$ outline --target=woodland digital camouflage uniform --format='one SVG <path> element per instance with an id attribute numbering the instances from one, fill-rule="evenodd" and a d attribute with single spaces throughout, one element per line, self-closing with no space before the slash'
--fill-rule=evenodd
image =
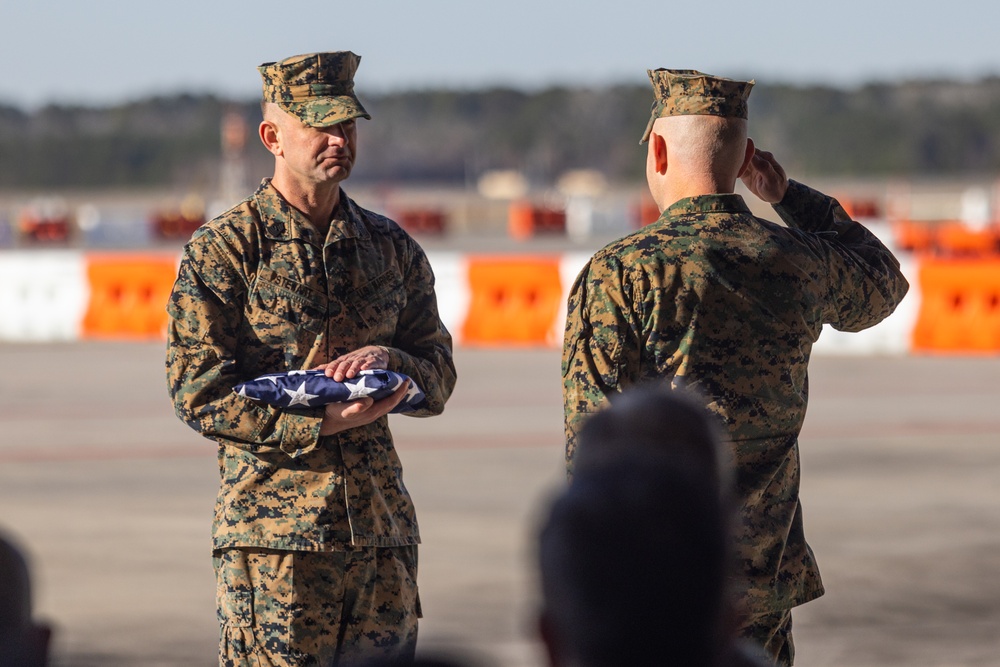
<path id="1" fill-rule="evenodd" d="M 419 607 L 416 582 L 410 574 L 416 572 L 416 546 L 391 549 L 353 549 L 327 553 L 299 551 L 252 551 L 233 549 L 217 552 L 213 559 L 220 586 L 220 622 L 225 629 L 220 646 L 220 664 L 226 667 L 267 667 L 271 664 L 283 664 L 282 657 L 295 666 L 364 665 L 376 655 L 379 660 L 410 659 L 416 642 Z M 355 620 L 341 628 L 346 607 L 353 605 L 376 610 L 373 617 Z M 339 627 L 343 635 L 331 640 Z M 405 611 L 417 608 L 417 615 Z"/>
<path id="2" fill-rule="evenodd" d="M 169 304 L 168 384 L 178 415 L 194 429 L 217 442 L 221 483 L 212 531 L 215 550 L 237 547 L 310 552 L 345 552 L 348 559 L 358 547 L 406 547 L 420 543 L 417 521 L 386 418 L 329 436 L 318 436 L 324 407 L 280 409 L 239 396 L 231 390 L 236 383 L 268 373 L 311 368 L 369 344 L 388 348 L 390 368 L 410 376 L 427 395 L 427 408 L 414 416 L 440 414 L 455 382 L 450 336 L 439 320 L 430 265 L 420 247 L 392 221 L 359 207 L 343 193 L 326 239 L 265 180 L 253 196 L 199 229 L 187 245 Z"/>
<path id="3" fill-rule="evenodd" d="M 668 207 L 656 222 L 596 252 L 577 278 L 569 299 L 562 363 L 567 465 L 571 474 L 578 432 L 586 417 L 600 409 L 607 396 L 644 382 L 661 381 L 699 393 L 721 419 L 734 453 L 740 509 L 735 529 L 739 572 L 733 584 L 743 606 L 754 615 L 785 610 L 822 595 L 823 587 L 813 555 L 804 538 L 799 497 L 799 459 L 797 439 L 805 415 L 808 393 L 807 368 L 811 347 L 826 322 L 843 331 L 857 331 L 873 325 L 891 313 L 908 289 L 894 256 L 865 228 L 851 220 L 835 200 L 792 180 L 783 201 L 774 207 L 788 228 L 754 217 L 739 194 L 688 197 Z"/>

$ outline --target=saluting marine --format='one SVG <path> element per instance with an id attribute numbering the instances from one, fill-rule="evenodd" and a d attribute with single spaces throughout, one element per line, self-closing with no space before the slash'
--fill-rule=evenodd
<path id="1" fill-rule="evenodd" d="M 240 204 L 200 228 L 187 245 L 169 304 L 167 365 L 169 390 L 179 418 L 217 444 L 221 481 L 212 531 L 221 628 L 220 665 L 352 664 L 375 656 L 413 658 L 420 607 L 416 584 L 418 525 L 385 415 L 407 394 L 405 383 L 390 397 L 314 407 L 277 408 L 236 394 L 232 387 L 267 373 L 320 368 L 338 382 L 366 369 L 387 368 L 412 378 L 427 397 L 418 417 L 441 413 L 455 383 L 451 337 L 439 319 L 430 265 L 421 247 L 393 221 L 358 206 L 340 187 L 353 168 L 357 145 L 356 117 L 371 118 L 354 93 L 354 77 L 360 58 L 351 52 L 305 54 L 258 67 L 264 82 L 260 139 L 275 158 L 275 174 Z"/>
<path id="2" fill-rule="evenodd" d="M 789 179 L 772 154 L 756 149 L 747 132 L 748 98 L 754 82 L 736 81 L 689 70 L 649 70 L 655 96 L 651 117 L 641 141 L 648 141 L 646 169 L 648 185 L 661 214 L 656 222 L 597 251 L 579 275 L 569 296 L 562 365 L 567 467 L 571 475 L 579 427 L 612 395 L 644 382 L 663 382 L 698 393 L 721 420 L 736 466 L 739 513 L 735 529 L 737 570 L 734 588 L 745 615 L 742 634 L 760 643 L 779 664 L 792 665 L 791 608 L 823 595 L 823 587 L 815 559 L 804 537 L 799 488 L 798 436 L 805 416 L 808 393 L 807 369 L 811 348 L 826 323 L 841 331 L 857 331 L 874 325 L 892 313 L 909 288 L 896 259 L 872 233 L 850 218 L 836 200 Z M 734 186 L 740 177 L 752 194 L 772 205 L 787 227 L 754 217 Z"/>

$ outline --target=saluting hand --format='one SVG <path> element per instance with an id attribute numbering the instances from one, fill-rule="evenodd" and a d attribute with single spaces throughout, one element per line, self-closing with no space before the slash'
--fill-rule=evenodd
<path id="1" fill-rule="evenodd" d="M 779 203 L 784 197 L 788 187 L 788 179 L 784 170 L 770 152 L 756 149 L 747 168 L 741 176 L 742 181 L 749 190 L 760 199 L 771 204 Z"/>

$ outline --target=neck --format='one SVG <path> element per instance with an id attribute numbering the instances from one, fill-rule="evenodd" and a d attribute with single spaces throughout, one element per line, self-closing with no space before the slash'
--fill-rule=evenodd
<path id="1" fill-rule="evenodd" d="M 710 175 L 702 175 L 704 176 L 681 179 L 674 179 L 664 178 L 658 189 L 651 188 L 654 200 L 660 208 L 661 212 L 673 204 L 683 199 L 697 196 L 717 194 L 732 194 L 735 190 L 735 182 L 725 181 L 715 178 Z"/>
<path id="2" fill-rule="evenodd" d="M 305 185 L 294 180 L 285 178 L 279 173 L 275 173 L 271 183 L 287 202 L 299 211 L 321 232 L 325 234 L 329 227 L 332 216 L 340 202 L 341 191 L 338 183 L 324 183 L 317 186 Z"/>

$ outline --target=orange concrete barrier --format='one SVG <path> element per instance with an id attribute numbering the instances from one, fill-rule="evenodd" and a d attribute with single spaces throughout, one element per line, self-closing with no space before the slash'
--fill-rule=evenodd
<path id="1" fill-rule="evenodd" d="M 919 352 L 986 353 L 1000 352 L 1000 259 L 938 259 L 926 258 L 921 262 L 919 273 L 921 304 L 913 334 L 912 350 Z"/>
<path id="2" fill-rule="evenodd" d="M 540 233 L 566 233 L 566 214 L 564 210 L 541 207 L 525 201 L 515 201 L 510 204 L 508 211 L 508 232 L 511 237 L 518 240 L 526 240 Z"/>
<path id="3" fill-rule="evenodd" d="M 942 254 L 951 255 L 990 255 L 1000 252 L 1000 233 L 995 229 L 988 228 L 979 230 L 970 228 L 961 222 L 947 222 L 942 224 L 936 229 L 937 245 Z"/>
<path id="4" fill-rule="evenodd" d="M 936 240 L 934 232 L 928 223 L 905 220 L 900 220 L 893 223 L 892 228 L 896 244 L 902 250 L 921 253 L 933 250 L 936 244 Z"/>
<path id="5" fill-rule="evenodd" d="M 177 273 L 176 257 L 169 255 L 138 255 L 132 254 L 110 255 L 87 255 L 87 270 L 91 291 L 82 329 L 83 338 L 124 339 L 155 339 L 164 337 L 167 319 L 165 308 Z"/>
<path id="6" fill-rule="evenodd" d="M 563 298 L 559 257 L 532 256 L 524 258 L 510 257 L 470 257 L 468 267 L 470 302 L 462 329 L 462 343 L 472 345 L 550 345 L 554 343 L 555 324 Z"/>

